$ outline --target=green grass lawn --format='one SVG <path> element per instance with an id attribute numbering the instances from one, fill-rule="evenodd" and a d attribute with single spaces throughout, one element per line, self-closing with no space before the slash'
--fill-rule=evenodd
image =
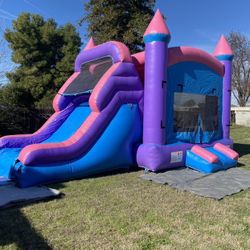
<path id="1" fill-rule="evenodd" d="M 206 198 L 199 197 L 190 193 L 176 190 L 166 186 L 144 181 L 138 178 L 142 171 L 79 180 L 52 185 L 66 194 L 65 198 L 33 204 L 19 208 L 14 208 L 0 211 L 0 249 L 7 249 L 127 249 L 250 249 L 250 189 L 218 201 Z M 250 128 L 232 127 L 232 136 L 235 140 L 235 148 L 241 154 L 240 163 L 244 168 L 250 169 Z"/>

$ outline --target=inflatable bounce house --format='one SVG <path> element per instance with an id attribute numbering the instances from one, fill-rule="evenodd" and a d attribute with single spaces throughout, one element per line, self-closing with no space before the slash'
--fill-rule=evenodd
<path id="1" fill-rule="evenodd" d="M 170 33 L 160 12 L 158 10 L 144 34 L 145 51 L 132 55 L 123 43 L 112 41 L 96 46 L 91 38 L 84 50 L 80 52 L 75 61 L 75 71 L 58 92 L 53 101 L 54 114 L 48 120 L 38 131 L 32 134 L 4 136 L 0 140 L 0 175 L 3 180 L 14 180 L 18 186 L 23 187 L 80 178 L 117 169 L 128 168 L 133 165 L 152 171 L 164 170 L 184 166 L 208 173 L 236 166 L 238 154 L 231 149 L 233 142 L 230 138 L 231 67 L 233 57 L 231 49 L 222 35 L 213 55 L 198 49 L 189 47 L 177 47 L 167 48 L 170 41 Z"/>

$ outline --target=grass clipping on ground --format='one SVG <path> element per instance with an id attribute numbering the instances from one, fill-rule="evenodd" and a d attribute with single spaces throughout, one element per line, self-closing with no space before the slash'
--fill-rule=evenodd
<path id="1" fill-rule="evenodd" d="M 21 208 L 15 208 L 0 211 L 0 249 L 50 249 L 170 249 L 249 249 L 250 243 L 250 190 L 228 197 L 220 201 L 199 197 L 187 192 L 178 191 L 167 186 L 159 185 L 139 179 L 138 177 L 143 171 L 134 172 L 68 182 L 51 186 L 59 189 L 66 194 L 65 198 L 48 202 L 34 204 Z M 235 148 L 241 155 L 239 162 L 245 168 L 250 170 L 250 128 L 232 127 L 232 136 L 235 141 Z"/>

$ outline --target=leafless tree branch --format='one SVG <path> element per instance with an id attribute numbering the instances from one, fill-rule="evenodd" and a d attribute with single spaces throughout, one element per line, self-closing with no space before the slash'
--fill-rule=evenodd
<path id="1" fill-rule="evenodd" d="M 233 68 L 232 83 L 233 90 L 233 94 L 237 101 L 240 107 L 241 106 L 246 106 L 248 101 L 249 101 L 250 95 L 250 41 L 245 35 L 238 32 L 231 32 L 228 36 L 227 38 L 234 52 Z"/>

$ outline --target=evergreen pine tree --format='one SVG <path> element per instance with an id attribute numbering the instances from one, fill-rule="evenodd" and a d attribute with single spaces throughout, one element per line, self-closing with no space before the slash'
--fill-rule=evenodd
<path id="1" fill-rule="evenodd" d="M 66 80 L 73 73 L 73 65 L 76 55 L 78 54 L 81 43 L 79 35 L 71 24 L 67 24 L 64 26 L 58 26 L 53 19 L 44 20 L 42 16 L 26 13 L 22 13 L 13 23 L 13 27 L 5 32 L 5 37 L 12 51 L 12 61 L 17 64 L 17 66 L 14 71 L 7 74 L 11 87 L 21 91 L 22 95 L 26 92 L 25 96 L 29 97 L 28 103 L 30 107 L 42 108 L 51 105 L 51 101 L 54 95 Z M 20 100 L 19 105 L 22 106 L 23 104 L 27 105 L 27 100 Z M 2 95 L 9 93 L 9 91 L 3 91 Z"/>
<path id="2" fill-rule="evenodd" d="M 123 42 L 129 47 L 132 52 L 136 52 L 142 50 L 144 45 L 143 40 L 143 34 L 154 13 L 155 0 L 97 0 L 88 0 L 90 1 L 84 5 L 86 14 L 79 23 L 87 22 L 88 26 L 88 36 L 91 37 L 92 36 L 97 44 L 99 44 L 111 40 L 115 40 Z"/>

